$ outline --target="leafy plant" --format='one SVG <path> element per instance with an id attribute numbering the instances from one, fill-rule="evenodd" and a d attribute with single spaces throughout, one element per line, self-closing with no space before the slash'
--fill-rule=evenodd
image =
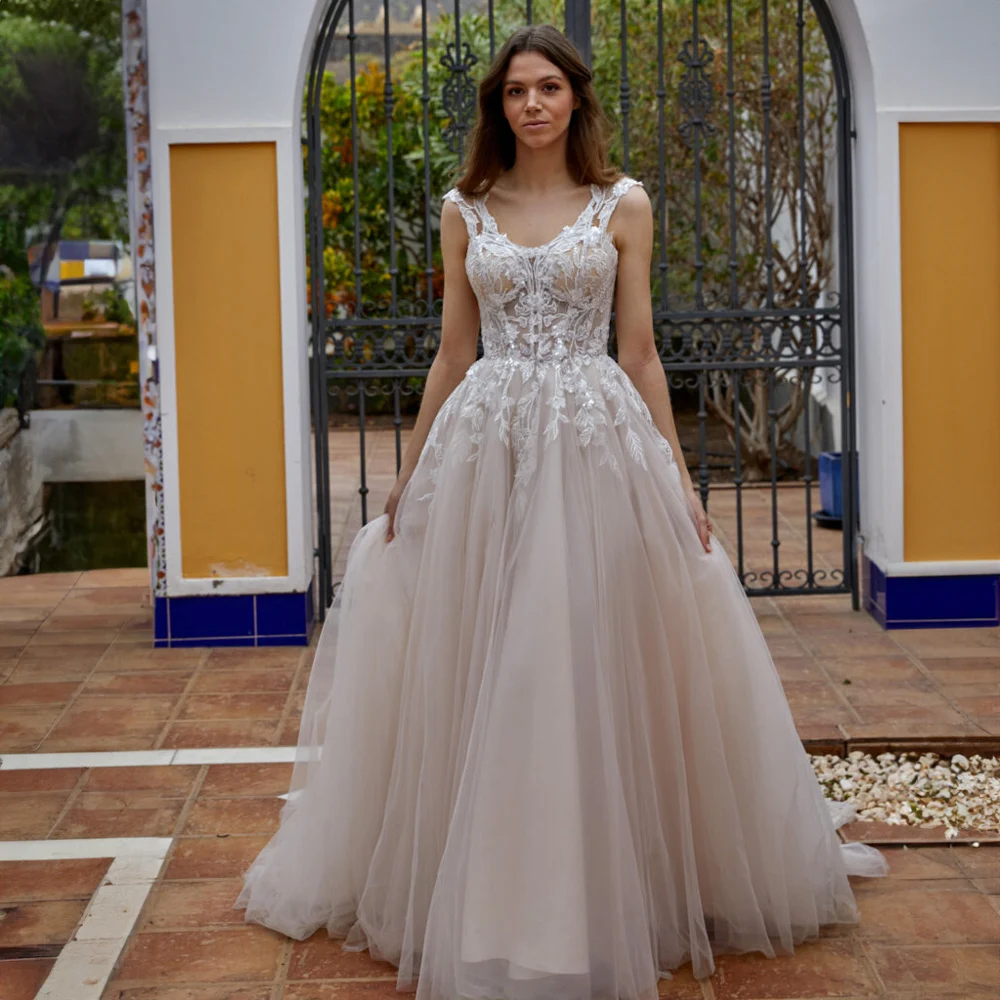
<path id="1" fill-rule="evenodd" d="M 93 46 L 116 53 L 121 47 L 121 0 L 3 0 L 3 9 L 0 13 L 0 18 L 29 18 L 41 23 L 57 22 L 72 28 Z"/>
<path id="2" fill-rule="evenodd" d="M 38 293 L 26 278 L 15 276 L 7 269 L 0 273 L 0 407 L 13 405 L 23 372 L 31 362 L 36 352 L 44 346 L 45 336 L 40 317 L 40 307 Z"/>
<path id="3" fill-rule="evenodd" d="M 117 286 L 113 286 L 100 293 L 100 302 L 104 321 L 124 325 L 134 325 L 134 317 L 125 297 Z"/>
<path id="4" fill-rule="evenodd" d="M 120 45 L 115 24 L 120 23 L 119 5 L 97 0 L 84 4 L 61 0 L 7 0 L 0 21 L 0 217 L 4 219 L 0 237 L 0 250 L 7 264 L 22 272 L 27 265 L 22 253 L 28 237 L 40 233 L 46 245 L 43 263 L 50 260 L 62 235 L 119 239 L 127 234 L 127 210 L 124 194 L 127 167 L 120 71 Z"/>
<path id="5" fill-rule="evenodd" d="M 127 239 L 128 225 L 125 192 L 127 166 L 120 68 L 120 0 L 4 0 L 0 14 L 0 262 L 22 277 L 28 274 L 27 243 L 40 240 L 44 243 L 40 274 L 45 274 L 61 238 Z M 34 348 L 42 346 L 37 293 L 23 280 L 19 294 L 32 316 L 31 332 L 17 334 L 11 295 L 5 299 L 4 334 L 0 376 L 8 399 L 14 374 Z M 131 321 L 125 302 L 101 298 L 91 304 L 92 313 Z"/>

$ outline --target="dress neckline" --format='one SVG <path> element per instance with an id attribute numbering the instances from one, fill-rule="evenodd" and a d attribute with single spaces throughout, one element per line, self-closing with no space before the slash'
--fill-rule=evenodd
<path id="1" fill-rule="evenodd" d="M 576 230 L 585 217 L 595 209 L 601 191 L 597 184 L 591 183 L 590 188 L 591 193 L 590 198 L 575 220 L 570 224 L 566 225 L 549 240 L 541 244 L 535 245 L 525 245 L 514 241 L 505 233 L 500 232 L 497 222 L 487 206 L 487 202 L 490 192 L 488 191 L 481 197 L 480 202 L 481 209 L 493 233 L 501 238 L 511 246 L 520 250 L 535 251 L 547 249 L 566 233 Z"/>

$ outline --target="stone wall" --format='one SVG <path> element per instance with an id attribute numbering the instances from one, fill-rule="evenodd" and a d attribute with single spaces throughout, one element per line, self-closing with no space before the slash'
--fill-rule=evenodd
<path id="1" fill-rule="evenodd" d="M 43 499 L 41 471 L 34 459 L 28 433 L 19 429 L 18 416 L 14 409 L 0 410 L 0 577 L 16 573 L 20 567 L 23 555 L 33 537 L 41 529 L 43 520 Z"/>
<path id="2" fill-rule="evenodd" d="M 86 409 L 32 410 L 29 438 L 38 472 L 44 482 L 105 482 L 143 479 L 143 416 L 139 409 L 90 410 Z"/>

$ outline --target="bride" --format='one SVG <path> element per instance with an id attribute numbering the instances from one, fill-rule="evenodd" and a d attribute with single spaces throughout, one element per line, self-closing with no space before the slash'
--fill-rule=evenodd
<path id="1" fill-rule="evenodd" d="M 847 874 L 883 874 L 884 859 L 871 848 L 843 845 L 799 739 L 763 636 L 684 466 L 653 331 L 649 280 L 653 225 L 650 201 L 640 184 L 609 166 L 601 112 L 585 64 L 556 28 L 537 25 L 512 34 L 479 87 L 479 118 L 461 178 L 445 196 L 440 222 L 445 278 L 441 341 L 401 471 L 382 516 L 361 529 L 352 546 L 340 595 L 323 629 L 308 688 L 292 785 L 279 830 L 249 869 L 237 904 L 251 920 L 301 940 L 321 929 L 398 966 L 398 988 L 416 988 L 418 1000 L 635 1000 L 656 997 L 658 978 L 690 960 L 697 978 L 712 974 L 714 953 L 787 953 L 826 924 L 859 919 Z M 619 364 L 606 354 L 611 308 L 615 308 Z M 485 357 L 475 361 L 480 327 Z"/>

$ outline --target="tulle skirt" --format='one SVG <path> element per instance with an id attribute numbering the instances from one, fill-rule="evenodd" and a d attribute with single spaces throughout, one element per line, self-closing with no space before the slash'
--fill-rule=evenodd
<path id="1" fill-rule="evenodd" d="M 277 832 L 251 867 L 238 903 L 248 919 L 302 940 L 320 928 L 398 966 L 398 985 L 425 1000 L 568 1000 L 652 998 L 659 978 L 690 960 L 697 978 L 712 974 L 714 953 L 787 953 L 826 924 L 859 919 L 847 874 L 883 874 L 886 863 L 874 849 L 841 844 L 834 828 L 849 815 L 832 815 L 804 753 L 767 646 L 728 558 L 716 542 L 706 554 L 699 541 L 669 449 L 622 370 L 604 357 L 577 371 L 569 393 L 558 368 L 527 374 L 480 360 L 442 408 L 397 512 L 397 538 L 387 545 L 384 515 L 365 526 L 353 542 L 342 587 L 321 634 L 306 699 L 291 791 Z"/>

